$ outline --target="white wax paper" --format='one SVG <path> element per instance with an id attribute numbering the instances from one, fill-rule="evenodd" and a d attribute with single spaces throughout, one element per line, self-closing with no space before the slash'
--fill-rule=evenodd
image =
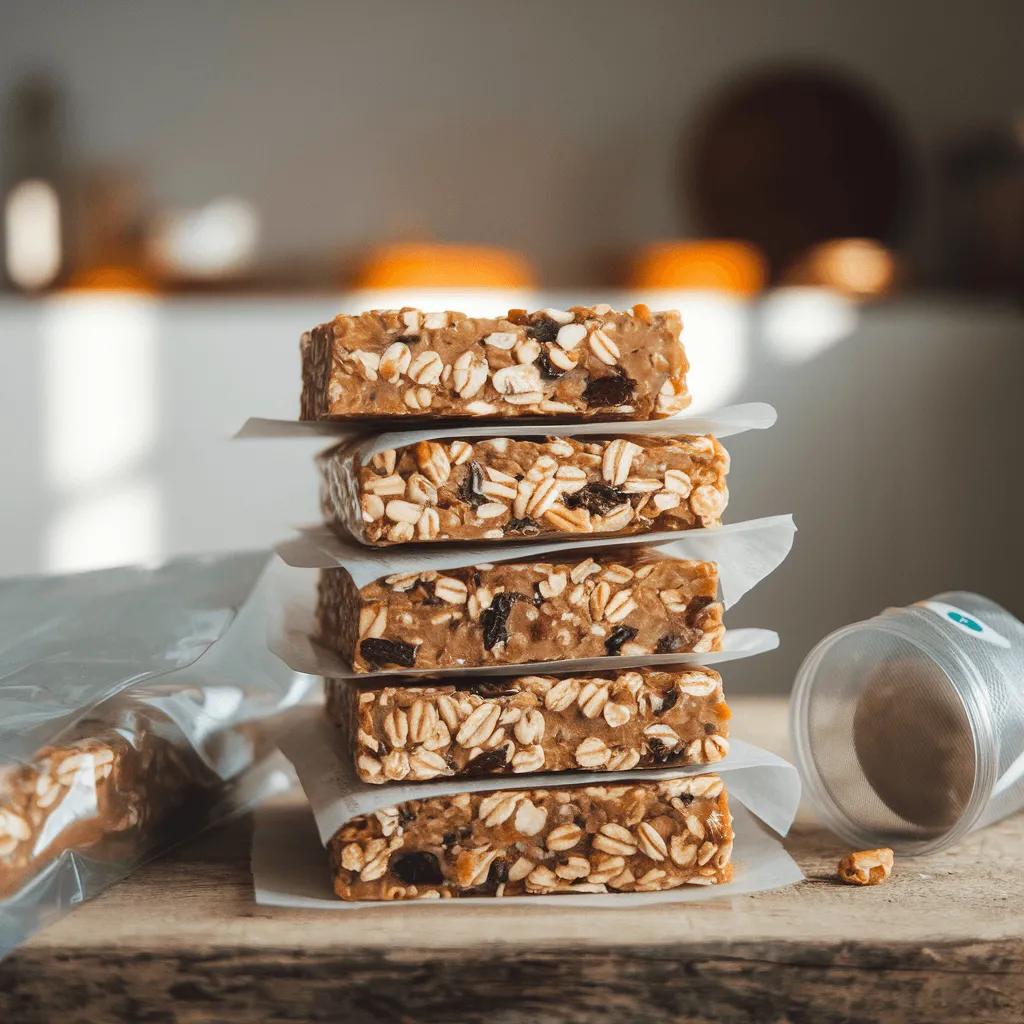
<path id="1" fill-rule="evenodd" d="M 738 802 L 782 836 L 789 830 L 799 802 L 801 782 L 794 767 L 774 754 L 739 740 L 730 740 L 730 754 L 718 764 L 615 772 L 550 772 L 470 779 L 450 778 L 421 783 L 375 786 L 359 782 L 343 732 L 320 713 L 303 709 L 281 741 L 281 750 L 293 763 L 307 797 L 322 845 L 351 818 L 414 799 L 478 791 L 548 788 L 557 785 L 601 785 L 636 780 L 665 780 L 715 772 L 724 779 L 735 819 L 734 882 L 719 886 L 684 887 L 661 893 L 568 895 L 574 906 L 624 906 L 655 902 L 680 902 L 707 899 L 785 885 L 800 880 L 801 873 L 776 840 L 771 839 L 737 806 Z M 253 862 L 258 901 L 277 905 L 355 909 L 394 904 L 340 901 L 331 894 L 323 846 L 315 852 L 307 837 L 299 851 L 287 852 L 279 829 L 269 823 L 257 826 Z M 515 906 L 539 901 L 549 906 L 551 897 L 522 896 L 510 901 Z M 459 899 L 457 905 L 480 903 L 494 905 L 493 897 Z"/>
<path id="2" fill-rule="evenodd" d="M 424 906 L 452 910 L 465 906 L 500 905 L 504 911 L 520 907 L 592 908 L 607 909 L 643 906 L 650 904 L 719 900 L 791 885 L 803 881 L 803 873 L 782 845 L 736 798 L 730 805 L 734 821 L 735 837 L 732 856 L 734 879 L 728 883 L 711 886 L 685 886 L 662 892 L 606 894 L 557 894 L 553 896 L 519 896 L 507 899 L 476 897 L 442 900 L 358 902 L 340 900 L 333 892 L 327 856 L 317 834 L 316 823 L 308 805 L 282 807 L 263 805 L 256 810 L 251 859 L 256 904 L 299 909 L 334 911 L 399 908 L 406 912 Z"/>
<path id="3" fill-rule="evenodd" d="M 770 405 L 763 403 L 747 403 L 700 415 L 683 414 L 659 420 L 635 422 L 626 421 L 594 422 L 538 420 L 527 424 L 518 421 L 482 420 L 467 426 L 446 426 L 444 421 L 435 421 L 429 426 L 414 430 L 397 431 L 386 429 L 394 426 L 394 419 L 376 422 L 318 421 L 300 421 L 250 418 L 234 436 L 240 439 L 324 436 L 337 442 L 366 435 L 365 447 L 359 447 L 364 461 L 376 452 L 428 440 L 446 438 L 566 436 L 650 434 L 679 435 L 711 434 L 722 439 L 751 429 L 767 429 L 775 423 L 777 414 Z"/>
<path id="4" fill-rule="evenodd" d="M 632 536 L 599 538 L 592 535 L 578 541 L 557 540 L 540 543 L 441 545 L 398 545 L 375 549 L 339 536 L 325 526 L 303 530 L 298 537 L 278 545 L 277 552 L 286 563 L 297 568 L 345 568 L 359 589 L 377 579 L 391 575 L 429 570 L 443 570 L 482 563 L 540 560 L 542 556 L 557 555 L 560 561 L 582 560 L 590 552 L 605 548 L 654 547 L 669 557 L 717 562 L 720 590 L 727 609 L 781 564 L 791 550 L 796 527 L 791 515 L 780 515 L 708 529 L 658 532 Z"/>

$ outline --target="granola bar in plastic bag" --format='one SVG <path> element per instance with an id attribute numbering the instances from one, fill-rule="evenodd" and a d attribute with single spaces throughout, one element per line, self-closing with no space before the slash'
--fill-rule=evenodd
<path id="1" fill-rule="evenodd" d="M 141 862 L 289 784 L 289 774 L 265 728 L 267 717 L 300 701 L 315 680 L 288 669 L 265 648 L 267 597 L 271 584 L 266 552 L 179 560 L 156 569 L 126 568 L 66 576 L 0 581 L 0 956 L 5 955 L 35 930 L 128 873 Z"/>

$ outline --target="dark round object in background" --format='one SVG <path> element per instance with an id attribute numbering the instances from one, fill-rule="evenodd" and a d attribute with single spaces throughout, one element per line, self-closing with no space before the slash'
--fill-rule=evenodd
<path id="1" fill-rule="evenodd" d="M 873 238 L 894 246 L 909 197 L 909 165 L 896 122 L 886 109 L 862 87 L 830 70 L 788 68 L 756 72 L 725 88 L 699 116 L 680 153 L 685 193 L 697 228 L 707 236 L 751 240 L 767 254 L 775 281 L 813 245 L 834 238 Z"/>

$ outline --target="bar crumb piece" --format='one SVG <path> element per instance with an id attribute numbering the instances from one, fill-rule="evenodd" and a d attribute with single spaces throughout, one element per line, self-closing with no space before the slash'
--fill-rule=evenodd
<path id="1" fill-rule="evenodd" d="M 880 848 L 874 850 L 854 852 L 846 856 L 839 862 L 837 870 L 840 880 L 846 884 L 863 886 L 879 884 L 890 876 L 894 861 L 893 849 L 887 848 Z"/>

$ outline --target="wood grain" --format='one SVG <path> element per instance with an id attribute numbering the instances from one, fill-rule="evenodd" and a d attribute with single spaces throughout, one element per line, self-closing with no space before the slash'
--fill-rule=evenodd
<path id="1" fill-rule="evenodd" d="M 36 937 L 0 966 L 0 1021 L 12 1024 L 125 1021 L 210 1022 L 289 1021 L 507 1022 L 684 1020 L 821 1022 L 856 1021 L 1024 1021 L 1024 898 L 1020 865 L 1024 842 L 1024 818 L 1016 817 L 970 838 L 952 851 L 925 859 L 899 859 L 891 881 L 865 890 L 833 882 L 834 864 L 847 849 L 804 818 L 786 844 L 809 878 L 802 886 L 695 906 L 660 906 L 618 911 L 520 907 L 401 907 L 337 914 L 258 907 L 253 902 L 248 862 L 250 822 L 240 821 L 157 861 Z M 737 733 L 783 750 L 781 702 L 737 702 Z"/>

